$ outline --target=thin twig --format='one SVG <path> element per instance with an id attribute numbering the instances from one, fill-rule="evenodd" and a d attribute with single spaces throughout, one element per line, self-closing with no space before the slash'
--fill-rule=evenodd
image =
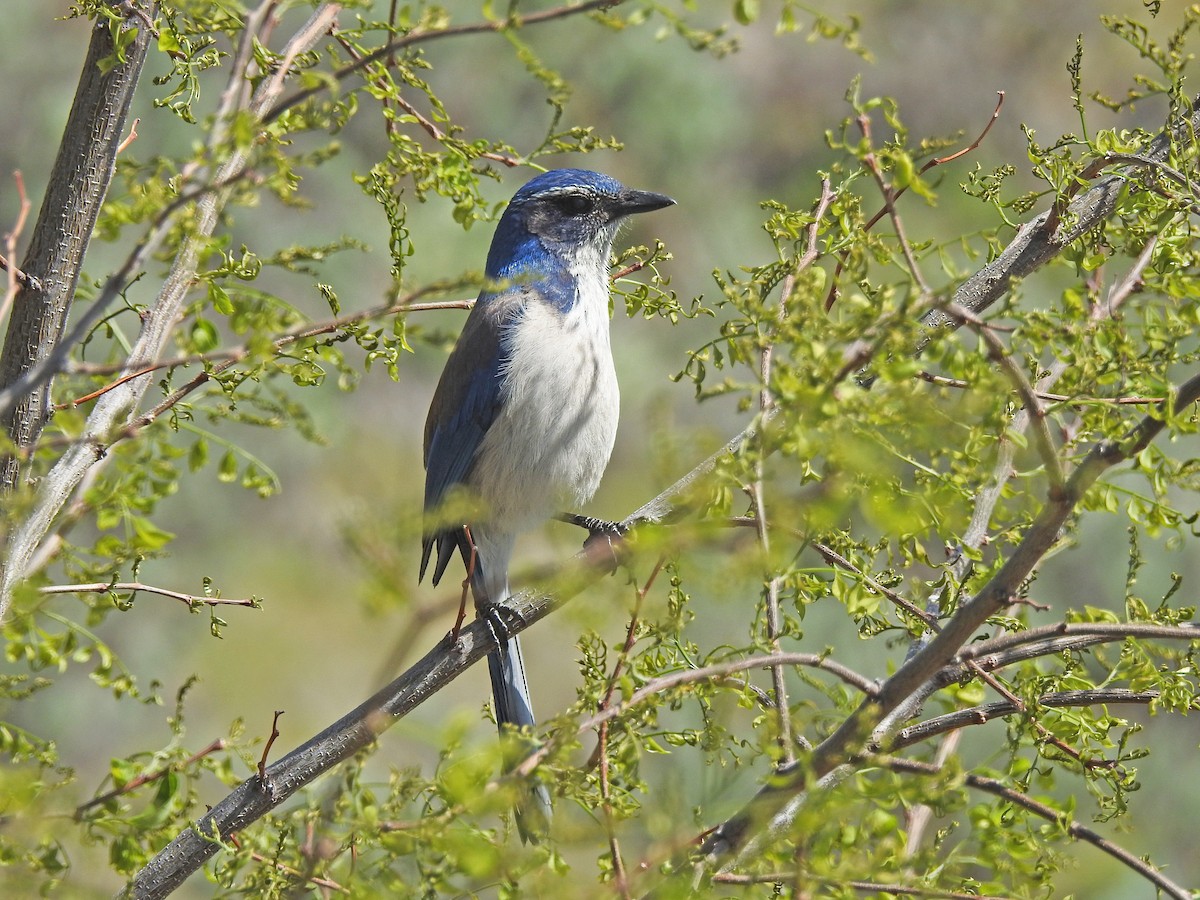
<path id="1" fill-rule="evenodd" d="M 854 575 L 866 586 L 882 595 L 910 615 L 923 622 L 932 630 L 936 631 L 939 627 L 936 615 L 921 609 L 897 592 L 887 587 L 873 578 L 840 554 L 827 545 L 819 542 L 812 542 L 811 546 L 828 562 Z"/>
<path id="2" fill-rule="evenodd" d="M 195 595 L 137 582 L 114 582 L 41 586 L 38 591 L 43 594 L 90 593 L 110 593 L 125 592 L 154 594 L 178 600 L 192 608 L 203 606 L 220 606 L 224 605 L 260 608 L 262 602 L 259 598 L 237 599 Z"/>
<path id="3" fill-rule="evenodd" d="M 875 696 L 879 686 L 876 682 L 846 666 L 820 654 L 786 652 L 745 658 L 677 672 L 652 679 L 624 700 L 597 712 L 579 724 L 577 733 L 583 733 L 624 715 L 627 711 L 651 700 L 658 694 L 678 688 L 713 681 L 727 681 L 734 675 L 756 669 L 769 669 L 775 666 L 798 666 L 819 669 L 828 672 L 859 691 L 869 699 Z M 543 744 L 513 769 L 511 774 L 516 777 L 527 777 L 552 750 L 551 745 Z"/>
<path id="4" fill-rule="evenodd" d="M 223 739 L 218 739 L 180 763 L 167 766 L 153 772 L 137 776 L 119 787 L 116 787 L 77 806 L 74 812 L 75 821 L 79 821 L 88 810 L 106 803 L 112 799 L 130 793 L 146 784 L 151 783 L 171 773 L 186 769 L 206 756 L 225 749 L 226 744 Z"/>
<path id="5" fill-rule="evenodd" d="M 196 390 L 213 380 L 255 353 L 251 343 L 209 354 L 205 362 L 223 361 L 200 373 L 174 391 L 152 408 L 92 444 L 98 454 L 104 453 L 116 443 L 134 436 L 150 425 Z M 350 325 L 375 317 L 401 312 L 408 308 L 405 304 L 410 300 L 438 289 L 432 286 L 412 292 L 405 301 L 385 307 L 379 307 L 320 323 L 300 325 L 274 340 L 273 347 L 277 353 L 302 340 L 338 331 Z M 88 395 L 77 399 L 74 403 L 81 403 L 99 398 L 128 382 L 164 367 L 164 364 L 146 367 L 121 378 Z M 444 303 L 419 304 L 416 308 L 424 309 L 441 308 L 468 308 L 470 303 L 466 301 L 448 301 Z M 42 446 L 75 445 L 81 443 L 81 438 L 55 438 L 44 442 Z"/>
<path id="6" fill-rule="evenodd" d="M 960 150 L 942 157 L 936 157 L 926 162 L 918 172 L 918 177 L 935 167 L 954 161 L 979 148 L 997 120 L 1005 98 L 1005 91 L 997 91 L 998 99 L 992 114 L 985 126 L 973 142 Z M 831 309 L 838 296 L 838 280 L 843 270 L 847 254 L 842 254 L 837 262 L 825 304 L 827 310 Z M 869 231 L 888 212 L 889 206 L 886 202 L 862 227 L 863 232 Z M 890 196 L 890 202 L 894 207 L 894 202 L 907 191 L 907 185 Z"/>
<path id="7" fill-rule="evenodd" d="M 754 505 L 757 537 L 767 570 L 763 596 L 766 614 L 767 639 L 772 653 L 778 655 L 783 651 L 780 640 L 781 628 L 781 618 L 779 606 L 779 590 L 780 578 L 770 572 L 770 546 L 769 531 L 764 500 L 763 476 L 764 462 L 761 454 L 756 462 L 755 482 L 750 487 L 751 498 Z M 776 665 L 771 668 L 772 686 L 782 763 L 787 765 L 795 762 L 795 751 L 792 739 L 790 703 L 788 697 L 784 665 Z M 765 401 L 761 411 L 765 413 L 769 407 L 769 394 L 764 387 Z"/>
<path id="8" fill-rule="evenodd" d="M 921 609 L 897 592 L 885 586 L 828 545 L 821 542 L 807 541 L 827 562 L 854 575 L 866 586 L 880 594 L 912 616 L 922 621 L 933 630 L 938 630 L 937 616 Z M 740 527 L 757 527 L 756 518 L 751 516 L 728 518 L 728 524 Z M 794 536 L 803 539 L 803 535 L 798 530 L 785 529 Z"/>
<path id="9" fill-rule="evenodd" d="M 129 133 L 119 144 L 116 152 L 118 155 L 126 150 L 138 137 L 137 127 L 140 123 L 140 118 L 135 117 L 130 125 Z"/>
<path id="10" fill-rule="evenodd" d="M 307 874 L 285 864 L 279 860 L 267 857 L 255 851 L 251 851 L 249 855 L 253 861 L 270 866 L 281 873 L 292 878 L 300 879 L 305 883 L 341 893 L 349 893 L 349 890 L 333 880 L 311 874 Z M 236 837 L 231 835 L 228 840 L 235 847 L 240 849 L 241 843 Z"/>
<path id="11" fill-rule="evenodd" d="M 969 310 L 950 302 L 940 307 L 946 314 L 958 321 L 969 325 L 988 347 L 990 358 L 1001 366 L 1021 398 L 1033 429 L 1034 442 L 1047 473 L 1053 491 L 1063 490 L 1066 477 L 1049 431 L 1046 412 L 1039 399 L 1034 387 L 1013 359 L 1007 348 L 988 324 Z"/>
<path id="12" fill-rule="evenodd" d="M 1022 704 L 1011 700 L 1001 700 L 979 705 L 934 717 L 904 728 L 897 733 L 890 747 L 894 751 L 918 744 L 944 733 L 958 734 L 966 727 L 985 724 L 997 718 L 1003 718 L 1023 711 Z M 1066 708 L 1099 705 L 1122 704 L 1149 705 L 1161 696 L 1157 690 L 1136 691 L 1117 688 L 1100 689 L 1054 692 L 1042 695 L 1036 700 L 1039 706 L 1049 708 Z"/>
<path id="13" fill-rule="evenodd" d="M 921 297 L 929 297 L 932 292 L 922 273 L 906 235 L 906 231 L 894 202 L 901 192 L 893 188 L 886 179 L 873 150 L 869 150 L 861 159 L 874 179 L 884 201 L 884 207 L 891 222 L 910 273 Z M 868 146 L 872 146 L 871 121 L 867 115 L 860 115 L 856 121 Z"/>
<path id="14" fill-rule="evenodd" d="M 924 839 L 925 830 L 933 820 L 934 811 L 932 806 L 923 802 L 914 804 L 905 810 L 905 856 L 910 858 L 916 855 Z M 934 754 L 934 764 L 941 767 L 956 753 L 964 733 L 962 729 L 949 731 L 938 745 Z"/>
<path id="15" fill-rule="evenodd" d="M 412 117 L 421 128 L 434 140 L 443 144 L 449 136 L 432 121 L 423 114 L 398 91 L 392 97 L 384 97 L 384 106 L 393 101 Z M 477 158 L 486 159 L 500 163 L 511 168 L 522 165 L 522 160 L 510 156 L 488 151 L 477 153 Z M 357 62 L 365 58 L 340 34 L 335 32 L 333 36 L 352 59 Z M 389 116 L 386 120 L 388 131 L 397 128 L 396 118 Z M 394 52 L 386 62 L 386 67 L 391 68 L 396 65 Z"/>
<path id="16" fill-rule="evenodd" d="M 856 880 L 845 881 L 824 876 L 816 876 L 806 872 L 803 877 L 807 880 L 841 889 L 848 888 L 861 893 L 928 898 L 932 900 L 1012 900 L 1007 897 L 950 891 L 931 888 Z M 796 873 L 772 873 L 749 875 L 722 872 L 714 875 L 712 881 L 718 883 L 741 885 L 765 884 L 784 885 L 794 880 Z"/>
<path id="17" fill-rule="evenodd" d="M 388 43 L 333 73 L 319 84 L 305 89 L 278 103 L 265 113 L 262 122 L 269 124 L 290 109 L 329 90 L 331 83 L 338 84 L 369 65 L 394 56 L 398 50 L 420 43 L 450 37 L 501 32 L 517 25 L 526 27 L 562 18 L 605 9 L 621 4 L 625 0 L 591 0 L 575 5 L 566 5 L 539 12 L 503 20 L 448 27 L 432 31 L 414 31 L 392 39 Z"/>
<path id="18" fill-rule="evenodd" d="M 622 897 L 628 900 L 632 897 L 628 877 L 616 832 L 611 799 L 611 782 L 609 769 L 608 746 L 609 721 L 604 721 L 599 725 L 597 745 L 592 758 L 597 764 L 600 784 L 604 824 L 607 835 L 616 886 Z M 650 589 L 666 561 L 665 556 L 660 556 L 643 586 L 635 588 L 635 600 L 627 628 L 625 640 L 608 680 L 605 694 L 598 708 L 604 710 L 610 706 L 621 674 L 635 643 L 641 608 Z"/>
<path id="19" fill-rule="evenodd" d="M 1106 759 L 1085 759 L 1083 754 L 1055 735 L 1030 713 L 1026 704 L 1002 683 L 997 676 L 987 671 L 976 662 L 972 661 L 967 664 L 975 674 L 1004 698 L 1006 702 L 1012 705 L 1016 711 L 1029 715 L 1029 721 L 1042 740 L 1056 747 L 1062 752 L 1074 759 L 1086 768 L 1113 768 L 1119 764 Z"/>
<path id="20" fill-rule="evenodd" d="M 1035 390 L 1034 395 L 1038 400 L 1075 405 L 1095 404 L 1140 406 L 1161 403 L 1164 398 L 1160 396 L 1149 397 L 1145 396 L 1101 397 L 1090 395 L 1071 395 Z M 934 385 L 963 390 L 970 390 L 975 387 L 970 382 L 941 375 L 922 370 L 913 376 Z"/>
<path id="21" fill-rule="evenodd" d="M 605 694 L 597 708 L 604 711 L 611 703 L 624 668 L 636 642 L 640 612 L 646 596 L 666 562 L 666 556 L 660 556 L 643 586 L 635 589 L 635 600 L 626 631 L 626 637 L 612 671 L 608 677 Z M 603 755 L 598 744 L 588 763 L 588 768 L 598 765 Z"/>
<path id="22" fill-rule="evenodd" d="M 440 310 L 469 310 L 475 303 L 474 299 L 452 300 L 421 303 L 411 302 L 415 298 L 444 288 L 431 286 L 406 295 L 404 299 L 379 305 L 354 313 L 322 321 L 303 323 L 276 335 L 269 339 L 278 351 L 298 341 L 327 334 L 334 334 L 350 326 L 393 315 Z M 253 346 L 248 343 L 200 354 L 192 354 L 165 359 L 132 373 L 133 377 L 182 366 L 214 363 L 232 360 L 241 361 L 253 354 Z M 127 364 L 99 364 L 75 363 L 64 369 L 68 374 L 98 376 L 120 373 Z M 76 406 L 102 395 L 123 382 L 115 381 L 96 392 L 62 405 L 61 409 Z"/>
<path id="23" fill-rule="evenodd" d="M 22 173 L 18 170 L 12 173 L 19 200 L 18 214 L 12 229 L 5 234 L 4 245 L 7 256 L 0 256 L 0 269 L 8 272 L 7 286 L 3 299 L 0 303 L 0 324 L 6 321 L 19 290 L 23 287 L 40 290 L 41 286 L 38 281 L 8 262 L 8 258 L 15 259 L 17 242 L 24 229 L 31 206 L 25 187 Z"/>
<path id="24" fill-rule="evenodd" d="M 797 277 L 819 258 L 818 237 L 821 223 L 834 198 L 829 179 L 825 177 L 807 229 L 804 251 L 794 262 L 781 284 L 779 303 L 773 324 L 768 327 L 759 355 L 759 418 L 764 421 L 773 412 L 774 400 L 771 389 L 772 361 L 775 337 L 789 313 L 789 306 Z M 749 489 L 755 512 L 756 530 L 766 569 L 763 596 L 766 613 L 767 638 L 771 651 L 777 654 L 783 650 L 780 641 L 782 622 L 779 605 L 780 577 L 771 572 L 769 527 L 767 520 L 764 482 L 766 449 L 761 440 L 763 433 L 759 430 L 760 451 L 755 461 L 755 478 Z M 782 764 L 791 764 L 795 759 L 788 694 L 784 666 L 772 667 L 772 683 Z"/>

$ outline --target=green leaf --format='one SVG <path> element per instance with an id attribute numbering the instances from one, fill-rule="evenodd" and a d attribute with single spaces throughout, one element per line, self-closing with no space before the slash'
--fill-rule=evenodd
<path id="1" fill-rule="evenodd" d="M 191 338 L 194 349 L 199 353 L 206 353 L 216 348 L 220 342 L 216 328 L 208 320 L 198 319 L 193 324 L 191 331 Z"/>
<path id="2" fill-rule="evenodd" d="M 753 24 L 758 18 L 760 14 L 760 4 L 759 0 L 736 0 L 734 7 L 734 15 L 737 22 L 742 25 L 747 26 Z"/>
<path id="3" fill-rule="evenodd" d="M 130 518 L 136 538 L 136 544 L 145 550 L 152 551 L 160 549 L 172 540 L 175 535 L 159 527 L 144 517 L 138 516 L 131 516 Z"/>
<path id="4" fill-rule="evenodd" d="M 223 456 L 218 467 L 218 478 L 221 482 L 232 483 L 237 479 L 238 465 L 237 457 L 232 450 L 228 450 Z"/>
<path id="5" fill-rule="evenodd" d="M 189 453 L 188 462 L 189 469 L 194 472 L 204 467 L 208 460 L 208 441 L 202 437 L 194 442 Z"/>
<path id="6" fill-rule="evenodd" d="M 224 315 L 232 315 L 235 310 L 234 305 L 227 291 L 211 280 L 208 285 L 208 299 L 214 311 Z"/>

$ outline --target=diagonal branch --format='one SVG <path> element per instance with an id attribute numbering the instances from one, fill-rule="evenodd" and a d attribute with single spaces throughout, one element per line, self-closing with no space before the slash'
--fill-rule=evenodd
<path id="1" fill-rule="evenodd" d="M 1200 103 L 1193 103 L 1189 118 L 1171 124 L 1156 136 L 1144 153 L 1120 158 L 1130 162 L 1129 166 L 1102 178 L 1066 206 L 1066 216 L 1058 216 L 1055 209 L 1047 210 L 1019 227 L 1015 236 L 997 257 L 962 283 L 951 298 L 954 304 L 978 315 L 1004 296 L 1012 284 L 1030 274 L 1055 257 L 1070 244 L 1099 225 L 1113 214 L 1121 192 L 1133 177 L 1144 170 L 1160 168 L 1170 156 L 1172 145 L 1178 141 L 1191 142 L 1200 130 Z M 934 308 L 922 318 L 927 330 L 917 349 L 922 350 L 939 330 L 956 327 L 958 320 L 943 310 Z"/>

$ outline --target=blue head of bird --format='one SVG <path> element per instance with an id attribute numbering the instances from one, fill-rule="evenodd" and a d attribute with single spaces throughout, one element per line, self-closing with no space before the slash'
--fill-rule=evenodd
<path id="1" fill-rule="evenodd" d="M 628 188 L 612 177 L 591 171 L 578 169 L 557 169 L 537 175 L 516 192 L 499 221 L 487 259 L 486 274 L 489 280 L 500 282 L 549 272 L 557 266 L 582 263 L 581 256 L 601 267 L 606 266 L 616 232 L 622 220 L 629 215 L 658 209 L 674 204 L 673 200 L 665 195 Z"/>

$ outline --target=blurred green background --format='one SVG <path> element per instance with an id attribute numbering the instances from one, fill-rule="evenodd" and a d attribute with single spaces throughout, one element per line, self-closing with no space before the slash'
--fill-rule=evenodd
<path id="1" fill-rule="evenodd" d="M 1138 2 L 1071 3 L 862 0 L 825 6 L 832 17 L 860 16 L 868 61 L 831 41 L 774 33 L 775 4 L 766 2 L 758 24 L 729 29 L 740 50 L 720 60 L 642 27 L 619 35 L 576 19 L 528 30 L 522 37 L 575 87 L 565 120 L 623 140 L 626 150 L 552 161 L 604 170 L 633 185 L 671 194 L 679 207 L 641 219 L 619 242 L 665 239 L 675 258 L 663 268 L 681 298 L 715 294 L 711 271 L 762 262 L 773 255 L 758 202 L 769 197 L 803 208 L 817 195 L 819 171 L 833 158 L 822 137 L 850 113 L 843 98 L 854 76 L 861 75 L 863 96 L 892 95 L 913 135 L 974 137 L 990 116 L 999 90 L 1007 92 L 1002 116 L 977 154 L 936 173 L 946 184 L 934 209 L 911 197 L 902 211 L 915 229 L 948 236 L 979 228 L 981 208 L 954 187 L 971 165 L 1016 164 L 1018 185 L 1031 190 L 1022 123 L 1044 142 L 1079 127 L 1066 67 L 1082 34 L 1084 89 L 1122 96 L 1137 68 L 1136 53 L 1102 29 L 1101 14 L 1129 14 L 1150 21 Z M 77 770 L 77 802 L 99 785 L 111 757 L 167 742 L 170 698 L 191 673 L 201 676 L 186 705 L 188 745 L 199 750 L 241 718 L 252 733 L 268 734 L 273 710 L 285 709 L 276 756 L 309 738 L 399 671 L 392 650 L 410 637 L 421 653 L 452 623 L 455 588 L 418 587 L 415 524 L 423 483 L 420 450 L 424 413 L 444 356 L 422 348 L 402 360 L 398 384 L 377 367 L 350 393 L 330 382 L 297 395 L 313 408 L 325 444 L 307 443 L 291 432 L 236 430 L 229 433 L 278 472 L 284 490 L 269 501 L 217 480 L 212 467 L 189 477 L 155 520 L 177 536 L 166 557 L 144 564 L 142 581 L 198 593 L 206 575 L 228 596 L 265 597 L 263 610 L 225 609 L 223 639 L 210 637 L 207 614 L 191 616 L 175 601 L 143 594 L 130 614 L 112 614 L 98 631 L 135 672 L 162 676 L 167 708 L 112 701 L 78 667 L 16 714 L 24 725 L 57 741 L 64 762 Z M 650 498 L 745 423 L 727 400 L 695 404 L 691 385 L 671 381 L 709 324 L 630 320 L 618 311 L 612 328 L 623 402 L 620 439 L 607 478 L 588 513 L 616 520 Z M 37 208 L 85 52 L 88 24 L 62 20 L 67 2 L 6 4 L 1 50 L 0 231 L 10 227 L 17 209 L 10 172 L 20 169 Z M 321 279 L 334 285 L 347 312 L 384 301 L 390 287 L 385 216 L 351 181 L 387 153 L 382 124 L 366 114 L 338 137 L 342 153 L 300 186 L 314 207 L 307 214 L 273 205 L 238 212 L 234 239 L 262 249 L 353 236 L 371 248 L 335 257 Z M 492 135 L 524 149 L 538 142 L 551 116 L 541 91 L 501 40 L 468 36 L 429 46 L 430 83 L 468 139 Z M 1182 884 L 1200 882 L 1193 825 L 1200 798 L 1194 721 L 1154 719 L 1149 740 L 1164 748 L 1140 771 L 1145 790 L 1117 838 L 1136 854 L 1148 853 Z M 618 641 L 631 591 L 618 576 L 534 629 L 524 643 L 539 712 L 556 712 L 575 698 L 574 641 L 585 624 Z M 1114 523 L 1087 522 L 1081 548 L 1052 560 L 1039 582 L 1039 599 L 1120 607 L 1126 536 Z M 487 696 L 486 670 L 478 667 L 382 738 L 377 760 L 391 766 L 432 761 L 443 726 L 461 715 L 483 742 L 493 733 L 479 712 Z M 417 252 L 404 276 L 410 285 L 481 268 L 491 228 L 463 230 L 451 221 L 449 202 L 409 198 L 409 226 Z M 141 159 L 201 142 L 204 132 L 150 106 L 163 62 L 152 57 L 140 87 L 138 139 L 128 152 Z M 1149 889 L 1093 849 L 1081 848 L 1058 893 L 1105 900 L 1150 895 Z M 838 657 L 877 677 L 901 659 L 868 658 L 841 617 L 816 611 L 806 622 L 815 646 L 837 645 Z M 518 569 L 570 554 L 581 535 L 559 524 L 520 543 Z M 1090 106 L 1089 128 L 1161 126 L 1162 104 L 1148 103 L 1118 115 Z M 748 776 L 728 785 L 684 761 L 679 778 L 716 779 L 704 788 L 730 812 L 752 787 Z M 277 290 L 320 318 L 323 306 L 310 277 L 273 276 Z M 721 635 L 723 609 L 754 601 L 749 593 L 697 605 L 699 634 Z M 94 246 L 85 269 L 102 279 L 129 249 L 124 244 Z M 409 608 L 442 599 L 446 610 L 421 636 L 409 633 Z M 346 541 L 350 531 L 376 543 L 382 578 L 371 576 Z M 964 752 L 984 755 L 1003 740 L 1000 723 L 969 735 Z M 505 200 L 532 172 L 502 170 L 491 196 Z M 431 313 L 412 324 L 456 332 L 462 312 Z M 1183 4 L 1167 2 L 1152 29 L 1164 34 L 1175 27 Z M 697 17 L 714 23 L 728 18 L 731 3 L 708 0 Z M 75 881 L 109 892 L 116 880 L 100 869 Z M 477 18 L 476 3 L 449 0 L 456 22 Z M 152 276 L 136 285 L 134 299 L 147 302 L 156 287 Z M 220 80 L 210 79 L 199 109 L 212 110 Z M 206 885 L 195 878 L 179 896 L 206 896 Z M 1196 560 L 1173 559 L 1170 567 L 1197 573 Z M 294 9 L 276 33 L 283 36 L 304 12 Z M 79 874 L 102 861 L 75 858 Z M 1037 303 L 1039 286 L 1028 285 L 1026 302 Z"/>

